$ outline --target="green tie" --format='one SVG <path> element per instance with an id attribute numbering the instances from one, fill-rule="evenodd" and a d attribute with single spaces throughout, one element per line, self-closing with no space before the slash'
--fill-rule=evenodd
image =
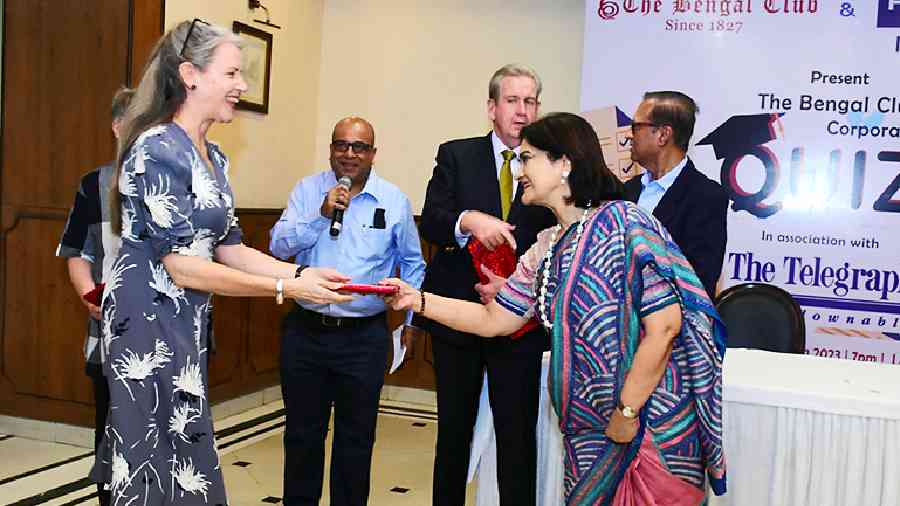
<path id="1" fill-rule="evenodd" d="M 509 150 L 505 150 L 500 153 L 503 157 L 504 161 L 501 167 L 499 179 L 501 199 L 502 216 L 503 220 L 507 219 L 511 206 L 513 195 L 513 181 L 510 161 L 516 156 L 514 151 Z"/>

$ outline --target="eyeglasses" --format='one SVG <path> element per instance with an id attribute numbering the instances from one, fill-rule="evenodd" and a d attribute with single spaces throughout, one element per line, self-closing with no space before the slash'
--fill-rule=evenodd
<path id="1" fill-rule="evenodd" d="M 352 148 L 353 152 L 359 154 L 363 154 L 367 153 L 373 149 L 372 145 L 360 141 L 350 142 L 342 140 L 336 140 L 331 142 L 331 147 L 337 152 L 343 153 Z"/>
<path id="2" fill-rule="evenodd" d="M 186 48 L 188 42 L 195 27 L 198 22 L 210 26 L 210 23 L 198 18 L 194 18 L 192 21 L 188 31 L 183 42 L 183 45 L 179 54 L 184 59 L 184 52 Z"/>
<path id="3" fill-rule="evenodd" d="M 633 135 L 639 127 L 645 126 L 652 127 L 656 128 L 662 126 L 654 123 L 646 122 L 632 122 L 631 125 L 631 131 Z"/>

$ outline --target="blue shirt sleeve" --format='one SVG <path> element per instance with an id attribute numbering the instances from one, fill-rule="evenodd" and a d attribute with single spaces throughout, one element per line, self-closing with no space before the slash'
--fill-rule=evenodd
<path id="1" fill-rule="evenodd" d="M 425 264 L 421 250 L 421 243 L 411 210 L 411 205 L 408 199 L 404 197 L 402 213 L 403 219 L 401 226 L 396 229 L 394 241 L 397 259 L 400 269 L 400 278 L 415 288 L 421 287 L 425 272 Z M 405 324 L 410 325 L 413 315 L 411 311 L 407 311 Z"/>
<path id="2" fill-rule="evenodd" d="M 461 232 L 461 220 L 463 216 L 467 211 L 463 211 L 458 217 L 455 225 L 454 232 L 455 239 L 460 248 L 465 248 L 471 235 Z"/>
<path id="3" fill-rule="evenodd" d="M 311 177 L 302 180 L 296 185 L 289 198 L 287 206 L 278 221 L 270 232 L 270 243 L 269 247 L 273 255 L 284 260 L 294 256 L 303 251 L 308 250 L 314 247 L 321 233 L 329 224 L 329 220 L 321 215 L 320 210 L 323 196 L 321 190 L 315 182 L 317 178 Z"/>

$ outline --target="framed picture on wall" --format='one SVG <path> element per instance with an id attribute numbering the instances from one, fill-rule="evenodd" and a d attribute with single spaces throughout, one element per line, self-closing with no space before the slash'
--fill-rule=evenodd
<path id="1" fill-rule="evenodd" d="M 247 92 L 243 94 L 236 108 L 267 114 L 269 105 L 269 96 L 270 74 L 273 38 L 272 34 L 240 22 L 234 21 L 232 30 L 243 39 L 243 62 L 242 74 L 248 86 Z"/>

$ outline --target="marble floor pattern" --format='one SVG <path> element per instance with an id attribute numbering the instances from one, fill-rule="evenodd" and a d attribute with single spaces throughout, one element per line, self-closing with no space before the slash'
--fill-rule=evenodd
<path id="1" fill-rule="evenodd" d="M 383 400 L 380 410 L 373 464 L 369 506 L 423 506 L 431 503 L 431 474 L 436 433 L 436 411 L 433 405 Z M 93 459 L 88 448 L 0 434 L 0 504 L 22 506 L 42 504 L 53 505 L 97 505 L 95 486 L 85 478 Z M 215 421 L 220 458 L 231 506 L 270 504 L 281 504 L 283 454 L 282 439 L 284 420 L 281 400 Z M 324 492 L 321 505 L 328 505 L 328 468 L 330 456 L 326 455 Z M 469 484 L 467 504 L 474 504 L 475 484 Z"/>

